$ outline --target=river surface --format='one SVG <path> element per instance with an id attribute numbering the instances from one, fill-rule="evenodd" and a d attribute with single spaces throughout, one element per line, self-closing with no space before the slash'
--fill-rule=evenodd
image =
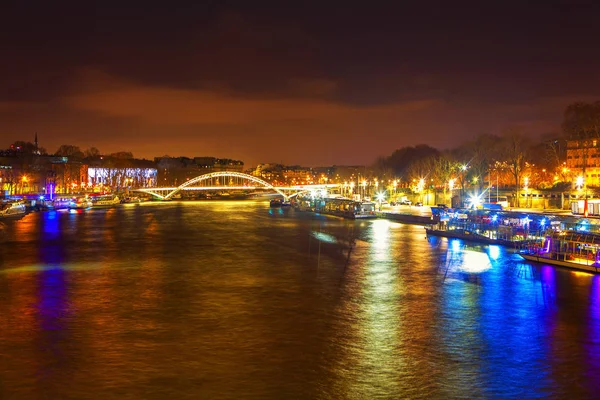
<path id="1" fill-rule="evenodd" d="M 472 246 L 456 240 L 425 238 L 423 227 L 381 220 L 351 221 L 268 207 L 268 202 L 228 202 L 147 203 L 81 212 L 50 212 L 31 214 L 18 221 L 3 222 L 0 249 L 0 399 L 311 399 L 598 398 L 600 385 L 600 276 L 522 262 L 517 255 L 499 246 Z"/>

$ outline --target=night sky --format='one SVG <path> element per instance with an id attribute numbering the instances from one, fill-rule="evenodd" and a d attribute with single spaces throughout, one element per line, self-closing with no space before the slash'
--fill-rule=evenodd
<path id="1" fill-rule="evenodd" d="M 250 166 L 263 161 L 303 165 L 368 164 L 400 147 L 424 143 L 444 150 L 480 133 L 499 133 L 514 126 L 532 137 L 559 131 L 564 109 L 571 101 L 600 101 L 600 1 L 415 2 L 337 1 L 120 1 L 116 2 L 5 0 L 0 3 L 0 148 L 20 139 L 30 141 L 38 131 L 41 146 L 54 153 L 60 144 L 98 147 L 102 153 L 131 150 L 136 157 L 173 156 L 213 156 L 240 159 Z"/>

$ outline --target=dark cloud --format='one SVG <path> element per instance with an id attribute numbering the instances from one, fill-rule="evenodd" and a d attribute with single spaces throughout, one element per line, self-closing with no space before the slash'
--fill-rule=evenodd
<path id="1" fill-rule="evenodd" d="M 72 2 L 10 1 L 0 4 L 2 62 L 0 66 L 0 118 L 3 139 L 18 140 L 38 130 L 50 149 L 66 142 L 115 150 L 126 148 L 146 157 L 163 153 L 210 154 L 239 157 L 248 161 L 283 161 L 294 163 L 318 163 L 367 162 L 398 147 L 424 142 L 444 148 L 479 132 L 497 132 L 509 126 L 520 126 L 533 135 L 559 129 L 562 111 L 569 101 L 600 98 L 600 57 L 596 42 L 600 36 L 595 19 L 600 9 L 598 2 L 505 2 L 492 5 L 487 2 L 348 2 L 341 6 L 339 2 L 211 1 L 179 2 Z"/>

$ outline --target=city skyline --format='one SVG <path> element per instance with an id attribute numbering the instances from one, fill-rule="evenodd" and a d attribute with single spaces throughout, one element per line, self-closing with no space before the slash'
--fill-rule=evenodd
<path id="1" fill-rule="evenodd" d="M 398 148 L 424 143 L 443 150 L 480 133 L 496 134 L 515 126 L 531 137 L 559 131 L 565 107 L 575 101 L 594 101 L 600 97 L 599 54 L 589 51 L 594 44 L 592 19 L 599 6 L 588 2 L 556 2 L 539 7 L 532 5 L 509 6 L 399 5 L 388 7 L 346 5 L 342 8 L 314 3 L 287 5 L 275 2 L 247 5 L 242 2 L 190 3 L 170 10 L 148 2 L 143 9 L 133 5 L 79 5 L 66 8 L 35 2 L 3 4 L 2 23 L 11 34 L 0 39 L 10 61 L 0 66 L 0 116 L 4 141 L 30 140 L 37 131 L 42 145 L 51 153 L 62 144 L 99 148 L 102 152 L 133 151 L 136 157 L 211 155 L 243 160 L 248 166 L 266 162 L 312 166 L 360 164 L 366 165 Z"/>

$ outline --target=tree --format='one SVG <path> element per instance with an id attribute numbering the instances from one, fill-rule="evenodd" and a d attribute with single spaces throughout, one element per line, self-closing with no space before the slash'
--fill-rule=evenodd
<path id="1" fill-rule="evenodd" d="M 527 166 L 527 157 L 528 143 L 527 138 L 518 131 L 513 129 L 505 132 L 502 137 L 502 154 L 503 158 L 506 163 L 508 171 L 514 179 L 516 190 L 516 195 L 517 199 L 516 206 L 520 207 L 520 198 L 521 178 Z"/>
<path id="2" fill-rule="evenodd" d="M 378 157 L 373 166 L 372 167 L 373 173 L 374 171 L 375 176 L 382 180 L 384 183 L 386 180 L 390 181 L 394 179 L 394 171 L 389 165 L 385 157 Z"/>
<path id="3" fill-rule="evenodd" d="M 42 148 L 36 148 L 36 145 L 34 143 L 22 141 L 17 141 L 10 145 L 10 150 L 16 154 L 32 155 L 39 154 L 46 154 L 46 150 Z"/>
<path id="4" fill-rule="evenodd" d="M 450 180 L 454 175 L 459 168 L 459 164 L 451 158 L 449 154 L 443 154 L 433 158 L 431 164 L 432 169 L 431 174 L 435 184 L 439 186 L 443 187 L 443 196 L 444 202 L 446 199 L 446 190 L 448 186 Z"/>
<path id="5" fill-rule="evenodd" d="M 465 197 L 465 187 L 469 181 L 477 185 L 479 192 L 483 191 L 486 176 L 490 178 L 492 169 L 499 157 L 500 150 L 499 145 L 501 141 L 499 137 L 495 135 L 485 134 L 479 134 L 474 140 L 467 142 L 453 150 L 454 156 L 459 163 L 458 177 L 461 190 L 461 197 Z"/>
<path id="6" fill-rule="evenodd" d="M 90 147 L 89 149 L 85 150 L 84 154 L 86 158 L 98 158 L 100 155 L 100 151 L 95 147 Z"/>
<path id="7" fill-rule="evenodd" d="M 55 153 L 56 156 L 70 157 L 75 158 L 82 158 L 85 156 L 84 155 L 78 146 L 70 145 L 61 145 L 57 151 Z"/>
<path id="8" fill-rule="evenodd" d="M 411 166 L 416 162 L 428 158 L 439 156 L 440 152 L 436 149 L 427 145 L 421 144 L 413 147 L 409 146 L 394 151 L 391 156 L 387 160 L 387 166 L 393 170 L 396 176 L 402 176 L 406 177 L 410 174 L 410 170 L 415 169 Z"/>
<path id="9" fill-rule="evenodd" d="M 117 159 L 133 159 L 133 155 L 132 152 L 126 152 L 122 151 L 122 152 L 111 153 L 109 156 L 109 157 Z"/>

